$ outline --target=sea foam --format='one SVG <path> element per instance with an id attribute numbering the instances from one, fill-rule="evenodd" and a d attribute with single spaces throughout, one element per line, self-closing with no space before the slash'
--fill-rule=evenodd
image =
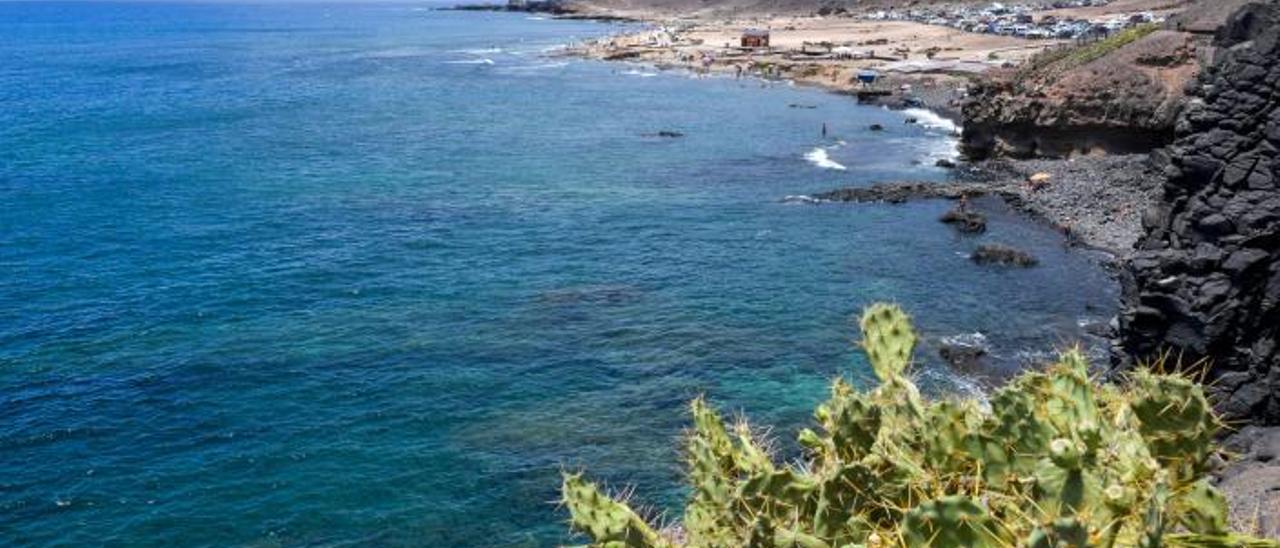
<path id="1" fill-rule="evenodd" d="M 842 171 L 847 170 L 846 166 L 831 160 L 826 149 L 819 147 L 805 154 L 804 158 L 811 163 L 820 168 Z"/>
<path id="2" fill-rule="evenodd" d="M 453 53 L 460 53 L 472 55 L 482 55 L 499 53 L 503 53 L 503 48 L 499 47 L 489 47 L 487 48 L 476 48 L 452 50 Z"/>
<path id="3" fill-rule="evenodd" d="M 917 108 L 911 108 L 903 111 L 907 116 L 915 118 L 922 127 L 946 132 L 950 134 L 954 134 L 960 132 L 960 127 L 953 122 L 929 110 Z"/>

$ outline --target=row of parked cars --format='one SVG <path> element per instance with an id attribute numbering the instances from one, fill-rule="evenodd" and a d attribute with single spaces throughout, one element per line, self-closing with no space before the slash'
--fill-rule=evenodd
<path id="1" fill-rule="evenodd" d="M 868 19 L 911 21 L 955 28 L 968 32 L 1005 35 L 1034 39 L 1079 39 L 1106 35 L 1125 28 L 1145 23 L 1160 22 L 1161 18 L 1148 12 L 1136 13 L 1100 21 L 1070 18 L 1060 18 L 1053 15 L 1036 16 L 1035 12 L 1051 8 L 1057 9 L 1103 5 L 1107 4 L 1106 0 L 1072 0 L 1054 2 L 1050 4 L 1030 4 L 1008 5 L 996 2 L 984 7 L 962 6 L 880 11 L 868 15 Z"/>

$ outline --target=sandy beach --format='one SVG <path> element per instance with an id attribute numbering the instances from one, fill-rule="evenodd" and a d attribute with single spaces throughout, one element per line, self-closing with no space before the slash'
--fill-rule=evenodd
<path id="1" fill-rule="evenodd" d="M 947 27 L 904 21 L 871 21 L 845 17 L 763 17 L 708 21 L 657 21 L 653 29 L 581 43 L 566 50 L 569 55 L 605 60 L 644 63 L 664 69 L 683 69 L 736 76 L 784 80 L 858 95 L 865 100 L 899 103 L 907 96 L 952 119 L 958 118 L 958 101 L 963 98 L 969 78 L 994 67 L 1016 65 L 1038 52 L 1061 43 L 1055 40 L 1030 40 L 1006 36 L 970 33 Z M 769 48 L 742 48 L 739 41 L 744 29 L 770 29 Z M 868 86 L 856 80 L 860 71 L 875 70 L 879 79 Z"/>
<path id="2" fill-rule="evenodd" d="M 680 69 L 793 82 L 858 95 L 860 100 L 896 106 L 921 106 L 958 121 L 960 103 L 972 78 L 996 68 L 1017 66 L 1043 50 L 1069 44 L 1072 40 L 1032 39 L 1003 35 L 968 32 L 951 27 L 912 21 L 872 19 L 863 12 L 828 16 L 759 14 L 674 16 L 662 11 L 613 10 L 599 14 L 650 23 L 646 30 L 576 44 L 565 51 L 570 55 L 603 60 L 642 63 L 665 69 Z M 1178 12 L 1183 2 L 1155 0 L 1118 0 L 1107 5 L 1036 11 L 1034 17 L 1098 21 L 1143 12 L 1163 17 Z M 768 47 L 743 47 L 742 37 L 750 29 L 768 31 Z M 865 71 L 875 71 L 878 80 L 871 84 L 860 82 L 856 76 Z M 591 16 L 596 12 L 589 10 L 578 16 Z"/>
<path id="3" fill-rule="evenodd" d="M 736 77 L 792 82 L 857 96 L 860 101 L 896 107 L 921 107 L 960 123 L 962 106 L 972 82 L 993 69 L 1016 67 L 1044 50 L 1071 44 L 1072 40 L 1030 39 L 1004 35 L 972 33 L 946 26 L 911 21 L 872 19 L 862 15 L 820 16 L 746 16 L 664 19 L 656 13 L 629 12 L 627 16 L 652 23 L 648 29 L 577 44 L 565 51 L 570 55 Z M 1071 233 L 1077 242 L 1123 257 L 1141 232 L 1140 214 L 1153 199 L 1150 185 L 1125 185 L 1125 181 L 1145 175 L 1145 156 L 1102 157 L 1073 160 L 1008 161 L 998 165 L 987 164 L 966 166 L 985 182 L 961 187 L 1003 196 L 1024 211 Z M 1107 5 L 1037 11 L 1034 16 L 1095 21 L 1118 18 L 1140 11 L 1156 12 L 1162 17 L 1174 14 L 1184 3 L 1155 0 L 1118 0 Z M 768 29 L 769 47 L 743 47 L 742 40 L 747 29 Z M 1031 192 L 1024 183 L 1033 174 L 1051 177 L 1055 183 Z M 870 71 L 878 77 L 873 84 L 862 83 L 857 76 Z M 892 194 L 901 190 L 891 184 L 882 191 Z M 932 197 L 936 188 L 924 193 Z"/>

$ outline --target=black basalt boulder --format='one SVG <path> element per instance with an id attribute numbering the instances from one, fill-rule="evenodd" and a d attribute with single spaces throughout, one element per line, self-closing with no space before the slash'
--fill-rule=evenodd
<path id="1" fill-rule="evenodd" d="M 940 216 L 940 221 L 950 225 L 962 233 L 971 234 L 977 234 L 985 232 L 987 228 L 987 221 L 984 215 L 967 209 L 955 208 Z"/>
<path id="2" fill-rule="evenodd" d="M 976 263 L 986 265 L 996 265 L 1020 267 L 1032 267 L 1038 265 L 1038 260 L 1029 253 L 1007 246 L 999 244 L 986 244 L 978 247 L 971 255 L 971 259 Z"/>

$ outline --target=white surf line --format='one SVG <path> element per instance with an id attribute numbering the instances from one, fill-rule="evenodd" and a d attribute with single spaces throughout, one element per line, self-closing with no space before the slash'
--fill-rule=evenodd
<path id="1" fill-rule="evenodd" d="M 818 147 L 805 154 L 804 158 L 811 163 L 818 167 L 825 169 L 829 169 L 841 171 L 845 171 L 847 167 L 830 159 L 827 150 L 821 147 Z"/>

